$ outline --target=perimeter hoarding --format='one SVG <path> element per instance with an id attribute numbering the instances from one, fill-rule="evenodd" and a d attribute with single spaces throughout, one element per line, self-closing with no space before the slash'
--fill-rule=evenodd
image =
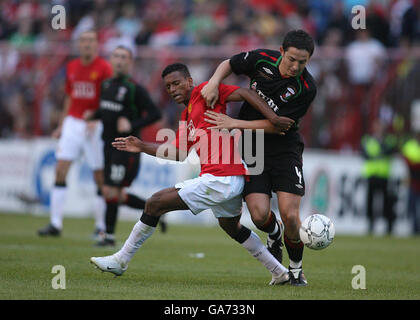
<path id="1" fill-rule="evenodd" d="M 301 203 L 301 219 L 315 212 L 325 214 L 332 219 L 336 227 L 337 233 L 364 234 L 367 230 L 367 222 L 365 213 L 366 199 L 366 181 L 361 177 L 362 159 L 359 155 L 311 150 L 304 150 L 304 176 L 306 187 L 306 194 Z M 0 211 L 21 214 L 30 214 L 48 216 L 49 194 L 54 182 L 56 140 L 48 139 L 24 140 L 4 140 L 0 142 Z M 141 153 L 141 165 L 139 173 L 129 190 L 144 198 L 150 197 L 156 191 L 173 186 L 180 181 L 198 176 L 199 168 L 194 154 L 190 155 L 187 162 L 159 161 L 153 157 Z M 93 217 L 93 201 L 96 191 L 92 173 L 82 157 L 71 168 L 67 179 L 68 195 L 64 209 L 64 216 L 81 217 Z M 394 206 L 397 214 L 395 233 L 399 235 L 409 235 L 410 227 L 406 211 L 408 171 L 403 161 L 397 155 L 393 162 L 391 187 L 396 197 Z M 181 211 L 167 215 L 169 223 L 185 223 L 218 224 L 209 210 L 196 216 L 187 211 Z M 120 219 L 135 220 L 140 216 L 140 211 L 121 206 L 119 213 Z M 250 227 L 254 227 L 244 203 L 243 223 Z M 385 221 L 379 216 L 375 232 L 382 233 L 385 229 Z M 273 196 L 272 205 L 277 213 L 276 197 Z"/>

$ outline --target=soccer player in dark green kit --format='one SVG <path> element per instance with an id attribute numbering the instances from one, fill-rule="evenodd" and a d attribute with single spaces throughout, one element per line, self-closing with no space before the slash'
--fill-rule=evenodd
<path id="1" fill-rule="evenodd" d="M 223 80 L 233 72 L 238 75 L 247 75 L 250 79 L 250 87 L 256 91 L 267 103 L 277 115 L 291 118 L 296 122 L 289 131 L 283 136 L 264 134 L 264 171 L 259 175 L 250 176 L 250 181 L 246 182 L 243 195 L 254 223 L 260 230 L 268 233 L 267 246 L 270 252 L 281 262 L 282 258 L 282 223 L 276 219 L 275 215 L 270 209 L 270 199 L 272 191 L 276 193 L 281 218 L 284 224 L 284 239 L 290 262 L 290 281 L 292 285 L 305 286 L 307 282 L 302 270 L 303 244 L 300 240 L 299 233 L 300 224 L 299 211 L 300 202 L 305 190 L 302 168 L 302 156 L 304 145 L 298 130 L 300 120 L 308 109 L 316 94 L 316 86 L 314 80 L 306 68 L 308 62 L 314 51 L 314 42 L 310 35 L 302 30 L 295 30 L 287 33 L 279 51 L 263 49 L 240 53 L 221 63 L 201 93 L 210 107 L 217 100 L 218 94 L 217 87 Z M 261 119 L 265 117 L 245 101 L 239 113 L 239 120 L 253 120 Z M 210 112 L 210 120 L 224 120 Z M 227 118 L 223 115 L 225 123 Z"/>
<path id="2" fill-rule="evenodd" d="M 133 194 L 124 192 L 124 188 L 130 186 L 138 173 L 140 165 L 140 159 L 138 154 L 132 154 L 116 150 L 111 144 L 114 139 L 122 135 L 138 135 L 140 129 L 160 119 L 161 115 L 146 90 L 129 77 L 129 72 L 133 62 L 133 54 L 129 48 L 119 46 L 112 53 L 110 59 L 113 70 L 113 77 L 102 82 L 101 86 L 99 107 L 93 115 L 86 115 L 87 119 L 102 121 L 104 129 L 102 136 L 104 143 L 104 157 L 105 161 L 103 193 L 106 201 L 106 209 L 105 220 L 106 230 L 103 239 L 98 242 L 97 246 L 115 246 L 114 236 L 119 204 L 123 204 L 138 209 L 144 209 L 145 201 Z"/>

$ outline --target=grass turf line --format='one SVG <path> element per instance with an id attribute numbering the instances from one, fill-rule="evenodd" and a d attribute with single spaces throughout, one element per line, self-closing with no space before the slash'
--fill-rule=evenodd
<path id="1" fill-rule="evenodd" d="M 138 252 L 122 277 L 115 277 L 111 274 L 98 271 L 88 262 L 91 256 L 111 255 L 116 249 L 95 248 L 90 237 L 93 227 L 93 219 L 65 219 L 63 236 L 59 238 L 39 238 L 35 231 L 49 222 L 47 218 L 20 215 L 0 214 L 0 299 L 124 299 L 239 300 L 332 299 L 420 299 L 420 280 L 418 276 L 420 249 L 420 238 L 370 237 L 342 236 L 338 235 L 330 247 L 321 251 L 314 251 L 306 248 L 304 252 L 304 269 L 309 285 L 303 288 L 287 286 L 267 286 L 272 277 L 265 268 L 219 228 L 187 225 L 170 225 L 168 233 L 162 234 L 158 229 Z M 353 276 L 351 272 L 353 265 L 363 265 L 366 269 L 366 290 L 353 290 L 351 284 Z M 53 265 L 64 265 L 66 272 L 66 290 L 53 290 L 51 283 L 55 274 L 51 273 Z M 119 222 L 117 229 L 117 239 L 119 248 L 131 231 L 134 222 Z M 284 265 L 288 266 L 287 253 L 284 248 Z M 204 258 L 193 257 L 197 253 L 204 253 Z M 259 232 L 261 238 L 265 243 L 265 235 Z"/>

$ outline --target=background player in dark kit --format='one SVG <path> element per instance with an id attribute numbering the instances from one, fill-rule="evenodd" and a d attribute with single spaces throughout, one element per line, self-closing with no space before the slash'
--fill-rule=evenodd
<path id="1" fill-rule="evenodd" d="M 105 161 L 103 194 L 106 200 L 106 213 L 105 217 L 106 229 L 104 237 L 96 244 L 102 246 L 115 245 L 114 235 L 119 203 L 138 209 L 144 209 L 145 201 L 137 196 L 124 192 L 124 188 L 129 186 L 136 177 L 139 170 L 140 159 L 138 154 L 127 153 L 119 151 L 112 147 L 111 143 L 117 137 L 128 134 L 137 136 L 140 129 L 160 119 L 161 115 L 145 89 L 129 77 L 129 72 L 133 62 L 133 53 L 126 47 L 119 46 L 112 53 L 110 60 L 113 70 L 113 77 L 102 82 L 99 107 L 95 113 L 88 118 L 93 119 L 100 119 L 104 127 L 102 137 L 104 141 L 104 155 Z"/>
<path id="2" fill-rule="evenodd" d="M 304 147 L 300 134 L 298 133 L 299 121 L 305 114 L 316 94 L 316 86 L 313 78 L 305 67 L 313 53 L 314 43 L 310 35 L 302 30 L 295 30 L 287 33 L 279 51 L 261 49 L 240 53 L 221 63 L 214 74 L 201 92 L 208 105 L 212 105 L 218 96 L 217 89 L 222 80 L 232 73 L 247 75 L 250 79 L 250 87 L 255 90 L 267 103 L 277 115 L 291 117 L 296 122 L 284 137 L 265 133 L 264 172 L 260 175 L 251 176 L 244 189 L 244 197 L 251 214 L 252 220 L 259 229 L 268 233 L 267 244 L 270 251 L 282 262 L 281 226 L 270 209 L 270 199 L 272 191 L 277 194 L 280 215 L 285 227 L 284 238 L 290 261 L 289 267 L 292 285 L 307 285 L 302 269 L 303 244 L 299 237 L 299 229 L 301 222 L 299 216 L 299 209 L 301 198 L 304 194 L 305 188 L 302 169 L 302 155 Z M 239 118 L 243 120 L 263 119 L 263 115 L 245 102 L 240 111 Z"/>

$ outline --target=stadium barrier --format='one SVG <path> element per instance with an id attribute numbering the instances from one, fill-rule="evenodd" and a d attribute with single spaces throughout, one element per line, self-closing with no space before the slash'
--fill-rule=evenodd
<path id="1" fill-rule="evenodd" d="M 313 212 L 323 213 L 333 220 L 338 234 L 364 234 L 367 230 L 367 220 L 365 214 L 366 183 L 361 176 L 362 158 L 358 155 L 312 150 L 308 149 L 304 154 L 304 174 L 306 193 L 301 205 L 301 220 Z M 47 138 L 39 138 L 30 140 L 0 140 L 0 212 L 48 216 L 49 194 L 54 180 L 55 158 L 54 153 L 57 141 Z M 173 186 L 178 182 L 198 176 L 200 166 L 192 164 L 196 155 L 190 153 L 189 162 L 178 163 L 173 161 L 162 161 L 142 153 L 140 172 L 130 188 L 133 193 L 146 198 L 161 189 Z M 92 173 L 83 159 L 74 163 L 70 170 L 67 182 L 69 190 L 64 211 L 64 217 L 93 217 L 93 201 L 96 190 Z M 395 235 L 410 235 L 410 227 L 407 215 L 407 169 L 402 159 L 396 157 L 393 162 L 391 186 L 396 196 L 395 210 L 397 215 L 395 227 Z M 196 216 L 187 211 L 179 211 L 168 215 L 168 223 L 197 223 L 207 225 L 213 225 L 217 223 L 210 211 L 206 211 Z M 137 211 L 123 206 L 120 210 L 120 218 L 126 220 L 137 220 L 141 214 Z M 253 227 L 249 214 L 244 203 L 243 224 Z M 379 217 L 375 232 L 383 233 L 385 229 L 385 221 Z M 271 205 L 278 212 L 274 196 Z"/>

